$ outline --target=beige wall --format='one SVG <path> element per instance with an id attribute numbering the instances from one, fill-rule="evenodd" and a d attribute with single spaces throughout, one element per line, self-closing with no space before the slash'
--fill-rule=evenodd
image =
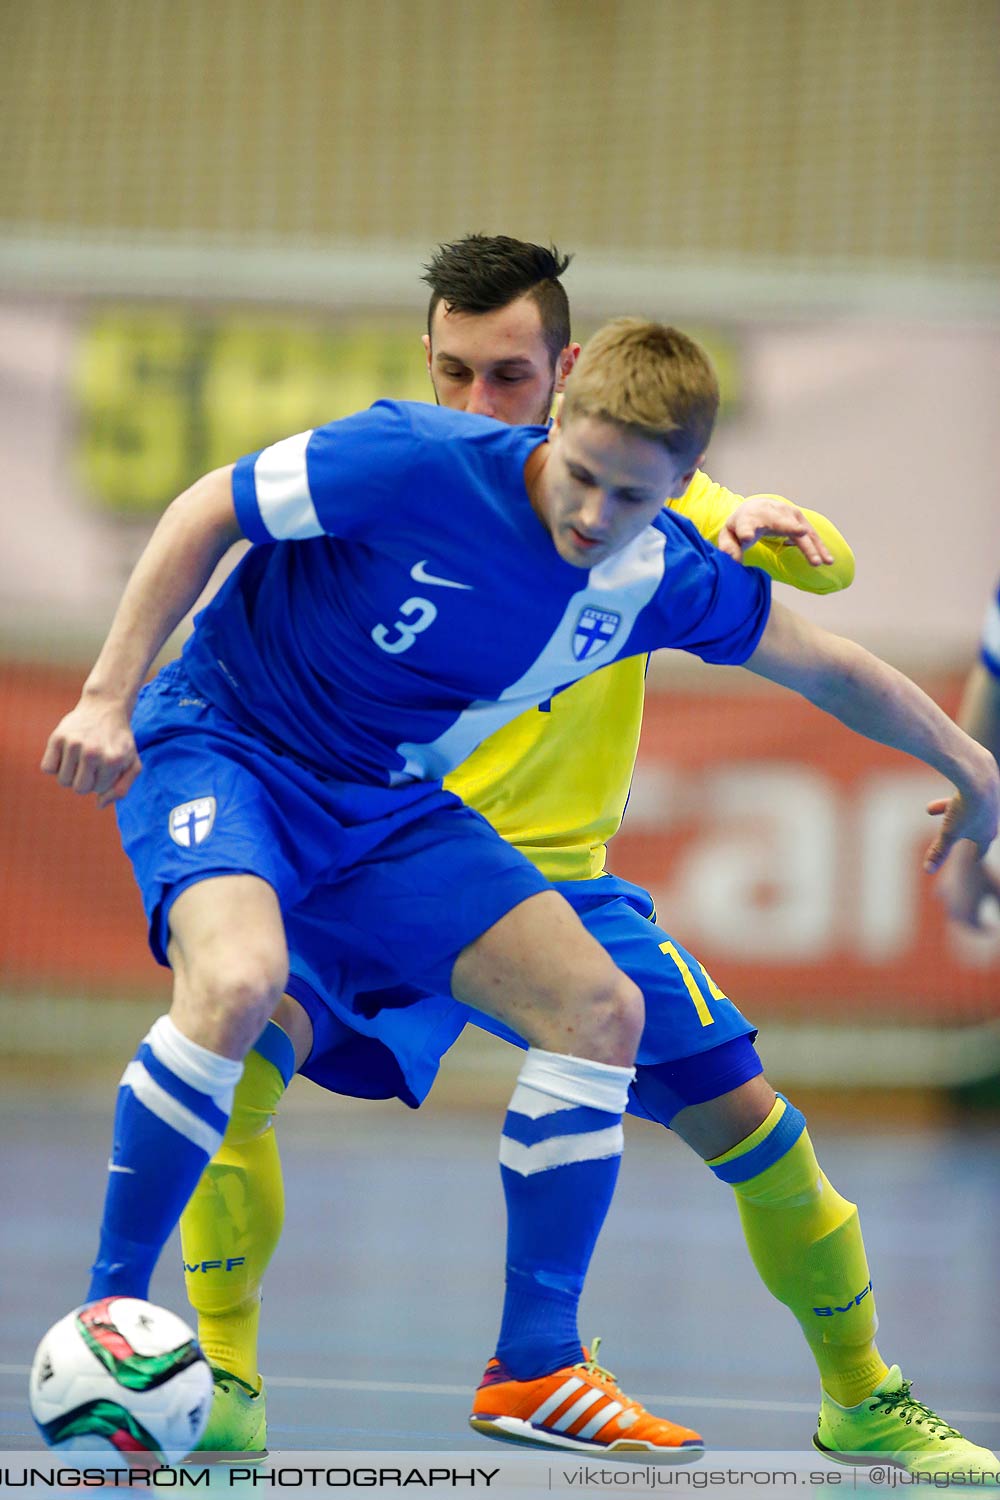
<path id="1" fill-rule="evenodd" d="M 422 244 L 477 228 L 561 241 L 590 251 L 712 263 L 737 257 L 758 264 L 996 269 L 1000 264 L 1000 4 L 995 0 L 505 0 L 185 0 L 35 0 L 4 6 L 0 27 L 0 95 L 4 100 L 0 222 L 9 235 L 125 232 L 140 239 L 175 237 L 207 244 L 215 236 L 318 246 L 342 241 Z"/>

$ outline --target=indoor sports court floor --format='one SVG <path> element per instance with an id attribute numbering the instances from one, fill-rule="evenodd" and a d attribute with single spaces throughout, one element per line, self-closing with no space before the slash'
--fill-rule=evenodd
<path id="1" fill-rule="evenodd" d="M 504 1224 L 496 1158 L 500 1111 L 456 1112 L 433 1102 L 416 1116 L 397 1105 L 343 1105 L 299 1080 L 281 1123 L 288 1203 L 285 1238 L 266 1285 L 262 1362 L 269 1386 L 268 1414 L 271 1450 L 470 1450 L 509 1453 L 467 1431 L 469 1397 L 492 1347 L 499 1318 Z M 591 1272 L 580 1328 L 585 1338 L 603 1334 L 601 1358 L 647 1405 L 701 1430 L 713 1450 L 804 1450 L 815 1427 L 815 1377 L 793 1319 L 762 1290 L 749 1263 L 730 1196 L 679 1142 L 632 1121 L 617 1197 Z M 872 1133 L 841 1134 L 822 1124 L 813 1131 L 827 1174 L 860 1204 L 879 1303 L 882 1351 L 916 1383 L 916 1394 L 990 1448 L 1000 1448 L 1000 1139 L 983 1127 L 974 1133 L 905 1131 L 893 1124 L 892 1106 L 871 1104 Z M 26 1400 L 26 1372 L 40 1332 L 80 1299 L 94 1243 L 109 1135 L 109 1097 L 30 1094 L 21 1086 L 3 1092 L 0 1241 L 5 1269 L 0 1297 L 0 1449 L 37 1448 Z M 153 1300 L 184 1309 L 178 1242 L 173 1240 L 153 1283 Z"/>

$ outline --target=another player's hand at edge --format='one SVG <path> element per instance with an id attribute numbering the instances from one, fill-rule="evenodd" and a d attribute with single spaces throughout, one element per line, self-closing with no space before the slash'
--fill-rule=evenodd
<path id="1" fill-rule="evenodd" d="M 138 776 L 141 766 L 125 708 L 120 701 L 85 693 L 75 708 L 61 720 L 49 738 L 40 766 L 43 773 L 55 776 L 60 784 L 81 795 L 96 794 L 98 807 L 103 808 L 124 797 Z"/>
<path id="2" fill-rule="evenodd" d="M 981 861 L 997 835 L 1000 818 L 1000 775 L 993 757 L 983 750 L 980 775 L 950 797 L 934 799 L 927 806 L 928 813 L 943 819 L 936 837 L 928 849 L 924 861 L 924 869 L 932 874 L 942 866 L 958 840 L 969 840 L 975 851 L 977 861 Z"/>
<path id="3" fill-rule="evenodd" d="M 745 500 L 728 517 L 720 533 L 717 543 L 718 548 L 736 561 L 741 561 L 745 552 L 763 538 L 778 538 L 800 550 L 812 566 L 830 565 L 836 560 L 811 524 L 795 505 L 767 496 L 753 496 Z"/>

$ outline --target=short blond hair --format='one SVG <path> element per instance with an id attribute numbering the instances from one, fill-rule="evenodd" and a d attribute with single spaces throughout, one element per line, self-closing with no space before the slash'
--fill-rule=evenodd
<path id="1" fill-rule="evenodd" d="M 685 463 L 696 463 L 709 442 L 719 404 L 719 383 L 706 353 L 695 341 L 673 327 L 633 317 L 621 317 L 606 324 L 587 342 L 567 383 L 560 419 L 565 423 L 581 416 L 597 417 L 661 443 Z"/>

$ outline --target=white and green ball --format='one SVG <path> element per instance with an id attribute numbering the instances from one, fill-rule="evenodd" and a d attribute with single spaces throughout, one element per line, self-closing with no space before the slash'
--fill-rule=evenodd
<path id="1" fill-rule="evenodd" d="M 99 1454 L 106 1464 L 109 1451 L 117 1455 L 116 1465 L 127 1466 L 175 1462 L 194 1449 L 207 1423 L 213 1394 L 212 1374 L 190 1327 L 174 1313 L 138 1298 L 110 1297 L 84 1305 L 59 1320 L 43 1337 L 34 1356 L 30 1378 L 30 1408 L 44 1440 L 50 1448 Z"/>

